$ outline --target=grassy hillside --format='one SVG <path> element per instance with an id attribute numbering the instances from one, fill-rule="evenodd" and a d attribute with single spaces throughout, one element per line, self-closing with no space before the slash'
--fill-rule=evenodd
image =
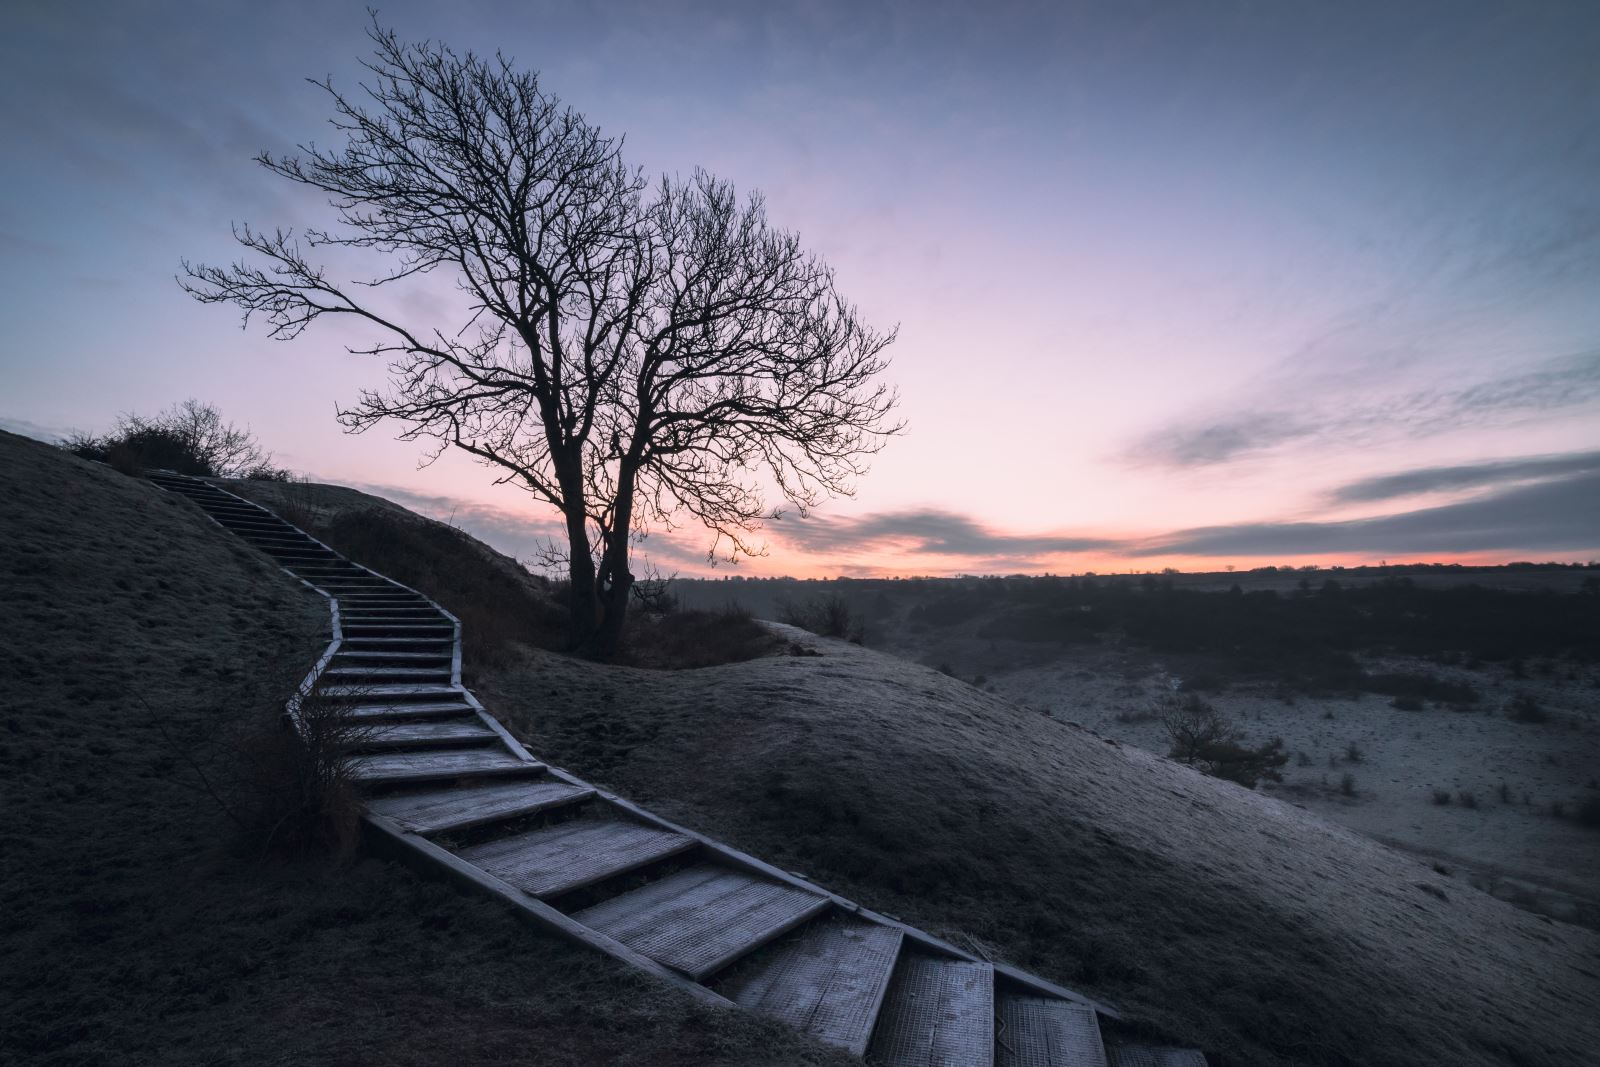
<path id="1" fill-rule="evenodd" d="M 1600 1042 L 1600 937 L 1517 911 L 1438 871 L 1296 809 L 1012 705 L 930 670 L 849 645 L 785 633 L 819 655 L 783 655 L 699 670 L 665 671 L 594 665 L 508 641 L 479 692 L 542 756 L 879 908 L 1117 1003 L 1156 1032 L 1206 1047 L 1217 1064 L 1568 1064 L 1586 1062 Z M 58 753 L 116 720 L 108 706 L 71 700 L 67 683 L 39 674 L 29 722 L 68 723 L 61 740 L 33 746 L 62 765 L 5 808 L 48 812 L 52 825 L 13 819 L 5 845 L 27 859 L 7 886 L 7 1035 L 40 1060 L 148 1059 L 305 1061 L 484 1062 L 540 1049 L 549 1062 L 824 1062 L 827 1054 L 750 1019 L 700 1011 L 597 960 L 513 928 L 503 915 L 378 863 L 266 865 L 224 846 L 228 827 L 147 735 L 117 767 L 156 766 L 136 787 Z M 145 487 L 74 464 L 93 487 L 65 511 L 35 504 L 38 550 L 161 519 L 147 550 L 202 560 L 172 570 L 206 578 L 159 615 L 201 650 L 193 678 L 233 662 L 245 676 L 270 675 L 259 646 L 267 634 L 315 624 L 289 586 L 188 512 Z M 91 625 L 81 651 L 152 657 L 149 678 L 165 678 L 166 645 L 142 649 L 132 605 Z M 415 561 L 442 600 L 493 580 L 466 556 Z M 209 592 L 251 608 L 240 635 L 187 605 Z M 43 596 L 71 581 L 57 574 L 6 579 L 25 595 Z M 219 705 L 244 715 L 248 703 L 194 702 L 185 727 L 198 732 Z M 79 937 L 40 983 L 19 980 Z M 79 784 L 104 801 L 90 807 L 69 803 Z M 117 551 L 93 566 L 133 569 Z M 59 840 L 87 842 L 58 862 Z M 82 881 L 64 906 L 50 892 Z M 71 462 L 39 451 L 38 463 Z"/>
<path id="2" fill-rule="evenodd" d="M 225 791 L 255 739 L 274 729 L 285 687 L 308 667 L 325 640 L 326 606 L 183 500 L 35 442 L 0 432 L 0 842 L 0 1062 L 8 1064 L 278 1064 L 345 1063 L 495 1065 L 510 1063 L 671 1065 L 851 1062 L 778 1026 L 735 1013 L 708 1011 L 610 962 L 524 928 L 500 909 L 376 860 L 278 859 L 246 841 L 201 786 L 191 755 Z"/>
<path id="3" fill-rule="evenodd" d="M 1530 916 L 1400 854 L 1278 802 L 1001 701 L 937 672 L 850 645 L 795 635 L 821 652 L 675 674 L 599 667 L 536 651 L 479 692 L 542 756 L 878 908 L 959 939 L 964 931 L 984 950 L 1116 1003 L 1172 1036 L 1204 1047 L 1229 1064 L 1569 1064 L 1585 1062 L 1600 1045 L 1600 939 L 1592 932 Z"/>

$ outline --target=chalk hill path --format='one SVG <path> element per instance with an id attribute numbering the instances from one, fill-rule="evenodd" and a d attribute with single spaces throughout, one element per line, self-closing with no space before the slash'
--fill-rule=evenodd
<path id="1" fill-rule="evenodd" d="M 1102 1022 L 1118 1018 L 1111 1008 L 1018 970 L 983 959 L 664 819 L 537 760 L 461 684 L 460 623 L 421 593 L 349 561 L 264 508 L 199 479 L 155 471 L 152 482 L 197 504 L 210 517 L 329 599 L 333 639 L 288 709 L 296 723 L 305 698 L 331 703 L 364 728 L 355 732 L 350 766 L 366 792 L 366 823 L 396 853 L 509 903 L 530 921 L 642 969 L 706 1001 L 772 1015 L 830 1044 L 892 1067 L 999 1065 L 1006 1067 L 1205 1067 L 1200 1052 L 1121 1043 L 1102 1035 Z"/>

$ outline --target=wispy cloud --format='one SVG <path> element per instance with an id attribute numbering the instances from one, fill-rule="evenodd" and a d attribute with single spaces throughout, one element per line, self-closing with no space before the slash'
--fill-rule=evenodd
<path id="1" fill-rule="evenodd" d="M 1180 468 L 1204 467 L 1239 460 L 1294 444 L 1359 441 L 1368 442 L 1428 436 L 1469 427 L 1495 424 L 1590 403 L 1600 398 L 1600 349 L 1546 362 L 1533 368 L 1459 388 L 1415 390 L 1386 398 L 1336 404 L 1311 402 L 1302 411 L 1281 408 L 1247 411 L 1163 427 L 1135 442 L 1124 457 L 1137 464 Z"/>
<path id="2" fill-rule="evenodd" d="M 1081 555 L 1137 560 L 1161 557 L 1288 558 L 1311 556 L 1415 556 L 1497 552 L 1517 554 L 1600 552 L 1600 451 L 1550 456 L 1535 456 L 1398 472 L 1343 485 L 1329 494 L 1330 503 L 1376 503 L 1436 491 L 1486 489 L 1469 500 L 1375 517 L 1332 521 L 1255 521 L 1120 538 L 1068 532 L 1014 533 L 996 530 L 970 516 L 935 508 L 909 509 L 845 519 L 790 518 L 769 524 L 766 532 L 781 549 L 785 565 L 803 570 L 819 564 L 836 573 L 879 573 L 882 565 L 862 562 L 863 555 L 900 561 L 898 568 L 1009 574 L 1062 568 L 1062 556 Z M 456 524 L 504 553 L 529 560 L 546 541 L 564 542 L 560 522 L 490 505 L 383 484 L 359 487 L 429 516 Z M 685 532 L 652 535 L 635 550 L 636 571 L 649 566 L 698 572 L 707 566 L 705 551 Z"/>
<path id="3" fill-rule="evenodd" d="M 1505 551 L 1515 553 L 1600 551 L 1600 471 L 1590 470 L 1534 484 L 1503 489 L 1462 502 L 1373 518 L 1331 522 L 1247 523 L 1184 530 L 1127 547 L 1130 557 L 1173 556 L 1244 557 L 1355 553 L 1359 554 L 1412 555 Z"/>
<path id="4" fill-rule="evenodd" d="M 1462 465 L 1422 468 L 1365 479 L 1342 486 L 1329 495 L 1335 503 L 1363 503 L 1389 500 L 1428 493 L 1467 490 L 1600 471 L 1600 451 L 1548 456 L 1539 456 Z"/>
<path id="5" fill-rule="evenodd" d="M 1054 534 L 1032 535 L 997 532 L 985 527 L 970 517 L 943 510 L 929 508 L 882 513 L 851 519 L 826 519 L 815 517 L 785 520 L 768 527 L 771 534 L 792 547 L 808 553 L 819 554 L 887 549 L 915 555 L 986 557 L 1016 561 L 1038 556 L 1092 551 L 1113 547 L 1119 542 L 1101 537 Z"/>

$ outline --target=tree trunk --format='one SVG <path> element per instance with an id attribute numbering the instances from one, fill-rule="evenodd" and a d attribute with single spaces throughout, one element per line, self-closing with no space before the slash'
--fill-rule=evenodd
<path id="1" fill-rule="evenodd" d="M 625 624 L 631 590 L 634 579 L 627 569 L 626 552 L 624 547 L 621 560 L 613 563 L 609 582 L 599 590 L 601 618 L 594 642 L 596 658 L 608 659 L 615 655 L 620 646 Z"/>
<path id="2" fill-rule="evenodd" d="M 629 570 L 629 550 L 631 531 L 631 516 L 638 458 L 631 456 L 624 460 L 618 478 L 616 505 L 611 529 L 607 532 L 598 574 L 596 593 L 600 610 L 599 628 L 595 636 L 595 657 L 606 660 L 615 655 L 621 645 L 634 577 Z"/>
<path id="3" fill-rule="evenodd" d="M 585 521 L 581 516 L 575 520 L 568 518 L 569 553 L 569 648 L 576 650 L 586 649 L 592 642 L 600 622 L 600 610 L 595 567 L 589 545 Z"/>
<path id="4" fill-rule="evenodd" d="M 562 490 L 569 548 L 569 649 L 586 650 L 593 642 L 601 619 L 595 563 L 589 544 L 587 518 L 581 472 L 576 452 L 571 456 L 553 456 L 557 480 Z"/>

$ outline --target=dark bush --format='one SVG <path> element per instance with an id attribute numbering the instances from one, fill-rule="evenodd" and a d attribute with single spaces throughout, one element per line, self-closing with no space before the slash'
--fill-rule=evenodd
<path id="1" fill-rule="evenodd" d="M 1549 721 L 1549 714 L 1530 693 L 1520 693 L 1513 697 L 1506 707 L 1507 717 L 1516 722 L 1531 724 L 1543 723 Z"/>
<path id="2" fill-rule="evenodd" d="M 1391 706 L 1399 710 L 1410 711 L 1424 711 L 1425 705 L 1421 699 L 1411 696 L 1396 696 L 1391 702 Z"/>
<path id="3" fill-rule="evenodd" d="M 1282 782 L 1281 767 L 1287 762 L 1288 756 L 1283 750 L 1282 738 L 1275 738 L 1264 744 L 1253 748 L 1230 741 L 1216 742 L 1203 749 L 1196 764 L 1209 774 L 1254 789 L 1262 778 L 1275 782 Z"/>
<path id="4" fill-rule="evenodd" d="M 859 644 L 864 641 L 864 626 L 859 616 L 854 612 L 845 598 L 838 594 L 822 594 L 800 602 L 784 598 L 778 601 L 778 621 L 807 630 L 820 636 L 839 638 Z"/>
<path id="5" fill-rule="evenodd" d="M 1407 710 L 1421 710 L 1423 700 L 1454 704 L 1468 704 L 1476 702 L 1479 697 L 1478 691 L 1470 685 L 1442 680 L 1429 675 L 1413 673 L 1384 673 L 1366 675 L 1361 682 L 1362 687 L 1368 691 L 1396 697 L 1395 706 Z M 1403 699 L 1416 702 L 1417 707 L 1408 707 L 1397 702 Z"/>
<path id="6" fill-rule="evenodd" d="M 777 650 L 784 642 L 745 609 L 734 607 L 719 611 L 678 610 L 662 614 L 633 613 L 628 620 L 622 648 L 615 661 L 631 666 L 664 669 L 691 669 L 759 658 Z"/>
<path id="7" fill-rule="evenodd" d="M 1576 821 L 1582 826 L 1592 829 L 1600 829 L 1600 796 L 1588 796 L 1581 801 L 1577 807 L 1575 814 Z"/>
<path id="8" fill-rule="evenodd" d="M 125 473 L 136 475 L 146 470 L 166 469 L 191 476 L 286 480 L 289 473 L 271 465 L 271 454 L 264 451 L 248 430 L 224 422 L 215 407 L 189 399 L 151 418 L 130 414 L 122 416 L 111 433 L 101 436 L 78 434 L 64 440 L 61 446 L 84 458 L 102 461 Z"/>
<path id="9" fill-rule="evenodd" d="M 1228 718 L 1196 693 L 1185 698 L 1169 702 L 1162 716 L 1164 726 L 1172 743 L 1169 756 L 1215 777 L 1223 778 L 1253 789 L 1263 777 L 1274 782 L 1283 780 L 1280 769 L 1289 759 L 1280 737 L 1254 748 L 1240 744 L 1237 734 Z"/>

